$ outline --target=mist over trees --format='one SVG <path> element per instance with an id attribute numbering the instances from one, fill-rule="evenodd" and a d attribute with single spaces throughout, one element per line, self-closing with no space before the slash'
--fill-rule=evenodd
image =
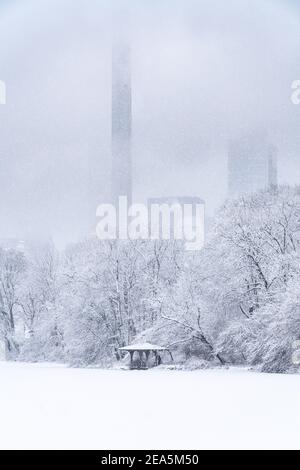
<path id="1" fill-rule="evenodd" d="M 52 244 L 31 247 L 25 254 L 12 250 L 0 250 L 0 334 L 5 346 L 7 359 L 29 361 L 55 361 L 86 366 L 94 364 L 109 366 L 121 359 L 118 348 L 140 339 L 155 342 L 172 349 L 175 363 L 188 365 L 194 362 L 197 366 L 238 365 L 252 366 L 268 372 L 285 372 L 294 370 L 296 366 L 293 362 L 293 344 L 300 339 L 300 309 L 299 292 L 300 270 L 299 256 L 300 216 L 300 188 L 287 186 L 227 201 L 218 211 L 205 246 L 201 251 L 187 252 L 180 241 L 100 241 L 96 239 L 87 239 L 59 253 Z"/>

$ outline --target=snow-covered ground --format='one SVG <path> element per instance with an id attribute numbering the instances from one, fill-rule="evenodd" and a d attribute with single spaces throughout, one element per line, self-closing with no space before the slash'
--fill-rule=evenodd
<path id="1" fill-rule="evenodd" d="M 93 369 L 71 369 L 56 365 L 3 363 L 0 367 L 1 384 L 0 389 L 0 445 L 1 449 L 148 449 L 200 449 L 277 448 L 281 449 L 300 448 L 300 376 L 263 375 L 239 370 L 225 370 L 189 372 L 156 370 L 142 371 L 109 371 Z"/>

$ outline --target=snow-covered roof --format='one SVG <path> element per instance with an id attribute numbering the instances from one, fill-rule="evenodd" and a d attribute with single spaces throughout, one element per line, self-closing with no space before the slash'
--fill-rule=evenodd
<path id="1" fill-rule="evenodd" d="M 119 348 L 119 350 L 128 351 L 140 351 L 138 350 L 147 351 L 160 351 L 167 350 L 167 348 L 160 346 L 148 343 L 137 343 L 139 344 L 135 344 Z"/>

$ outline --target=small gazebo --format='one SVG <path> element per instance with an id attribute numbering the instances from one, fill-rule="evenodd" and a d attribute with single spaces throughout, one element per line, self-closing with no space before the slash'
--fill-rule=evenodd
<path id="1" fill-rule="evenodd" d="M 119 348 L 120 351 L 127 352 L 130 354 L 130 369 L 147 369 L 148 367 L 150 354 L 153 353 L 155 361 L 154 364 L 156 366 L 160 365 L 161 359 L 160 353 L 164 352 L 168 352 L 173 361 L 172 354 L 168 348 L 148 343 L 141 343 L 139 344 L 135 344 Z M 134 354 L 138 352 L 138 358 L 137 365 L 135 365 L 134 360 Z"/>

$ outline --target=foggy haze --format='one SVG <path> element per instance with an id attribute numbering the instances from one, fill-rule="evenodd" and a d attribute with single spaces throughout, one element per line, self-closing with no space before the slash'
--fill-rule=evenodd
<path id="1" fill-rule="evenodd" d="M 161 0 L 131 1 L 131 16 L 129 20 L 132 52 L 133 137 L 132 146 L 134 199 L 142 202 L 149 197 L 194 195 L 205 199 L 210 213 L 227 197 L 227 150 L 229 140 L 257 128 L 264 128 L 269 136 L 269 141 L 279 148 L 279 183 L 300 183 L 300 139 L 299 130 L 300 108 L 291 103 L 291 83 L 300 77 L 300 11 L 296 1 L 262 0 Z M 7 104 L 0 107 L 0 173 L 1 195 L 0 209 L 1 225 L 0 237 L 52 237 L 60 244 L 77 239 L 96 228 L 96 205 L 109 199 L 111 158 L 111 49 L 114 11 L 119 2 L 88 0 L 12 0 L 0 2 L 0 79 L 7 83 Z"/>

